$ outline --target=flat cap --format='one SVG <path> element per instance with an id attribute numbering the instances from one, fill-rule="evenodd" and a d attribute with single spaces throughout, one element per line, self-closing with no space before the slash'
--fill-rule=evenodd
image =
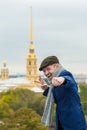
<path id="1" fill-rule="evenodd" d="M 57 63 L 59 63 L 59 61 L 57 57 L 55 56 L 49 56 L 45 58 L 42 62 L 40 66 L 39 70 L 42 71 L 42 69 L 50 65 Z"/>

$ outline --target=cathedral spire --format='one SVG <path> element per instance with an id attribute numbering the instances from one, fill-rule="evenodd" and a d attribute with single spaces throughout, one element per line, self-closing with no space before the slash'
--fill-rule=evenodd
<path id="1" fill-rule="evenodd" d="M 33 33 L 32 20 L 32 7 L 30 7 L 30 43 L 33 43 Z"/>
<path id="2" fill-rule="evenodd" d="M 32 7 L 30 7 L 30 42 L 29 51 L 30 53 L 34 53 L 34 49 L 33 38 L 33 28 L 32 24 L 33 26 L 32 21 Z"/>

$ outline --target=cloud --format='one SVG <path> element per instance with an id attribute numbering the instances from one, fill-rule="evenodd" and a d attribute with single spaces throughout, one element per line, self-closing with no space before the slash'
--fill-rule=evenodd
<path id="1" fill-rule="evenodd" d="M 85 0 L 70 0 L 72 1 L 66 0 L 10 0 L 6 1 L 4 0 L 0 2 L 0 62 L 1 64 L 3 60 L 7 60 L 9 67 L 11 67 L 15 65 L 15 71 L 20 71 L 20 72 L 26 68 L 25 62 L 27 53 L 29 52 L 29 47 L 30 41 L 29 37 L 30 33 L 29 26 L 30 28 L 30 6 L 32 6 L 33 26 L 34 39 L 35 51 L 36 54 L 38 59 L 38 65 L 45 56 L 50 55 L 55 55 L 59 56 L 60 60 L 64 63 L 70 66 L 74 67 L 75 65 L 78 66 L 77 69 L 79 72 L 79 64 L 80 64 L 86 68 L 87 64 L 86 56 L 87 54 L 87 5 L 87 1 Z M 19 68 L 20 64 L 21 62 L 21 68 L 20 66 Z"/>

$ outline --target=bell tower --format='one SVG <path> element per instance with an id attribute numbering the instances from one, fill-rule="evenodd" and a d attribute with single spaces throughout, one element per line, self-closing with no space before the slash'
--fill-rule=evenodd
<path id="1" fill-rule="evenodd" d="M 9 75 L 8 77 L 9 73 L 9 71 L 8 70 L 6 61 L 3 62 L 3 67 L 1 69 L 1 79 L 3 80 L 8 79 Z"/>
<path id="2" fill-rule="evenodd" d="M 31 16 L 30 14 L 30 39 L 29 52 L 27 55 L 26 60 L 26 79 L 29 80 L 30 80 L 31 84 L 34 85 L 34 81 L 38 79 L 38 75 L 37 66 L 37 60 L 35 52 L 35 48 L 33 42 L 33 35 L 32 22 L 32 6 L 30 9 L 31 14 L 30 12 Z"/>

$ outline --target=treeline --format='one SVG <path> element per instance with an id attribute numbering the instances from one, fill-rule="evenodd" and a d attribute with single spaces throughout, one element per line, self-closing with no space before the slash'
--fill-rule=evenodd
<path id="1" fill-rule="evenodd" d="M 6 92 L 1 92 L 0 95 L 0 130 L 49 130 L 42 124 L 41 123 L 41 116 L 44 108 L 45 98 L 44 96 L 43 98 L 43 96 L 39 94 L 39 95 L 33 92 L 26 89 L 16 89 L 13 91 L 14 90 L 10 90 Z"/>

